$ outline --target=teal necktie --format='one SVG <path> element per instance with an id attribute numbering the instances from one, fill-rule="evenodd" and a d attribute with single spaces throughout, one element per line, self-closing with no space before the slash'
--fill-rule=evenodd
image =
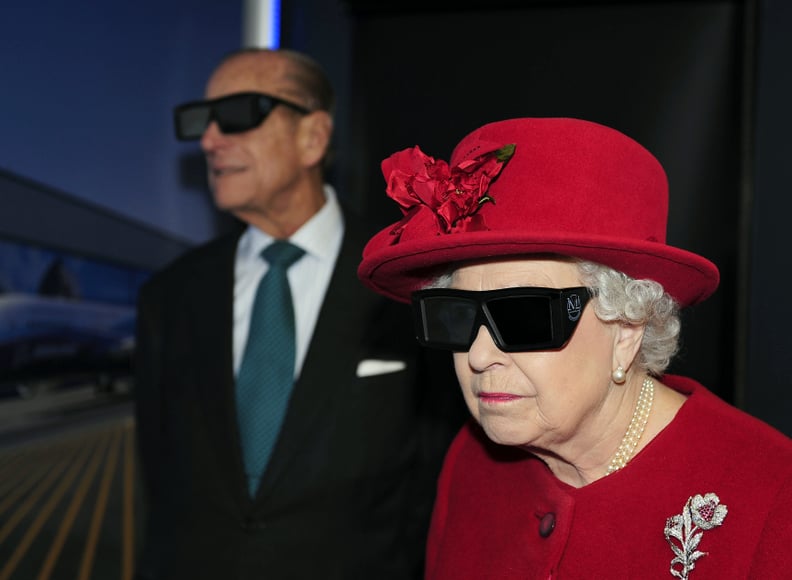
<path id="1" fill-rule="evenodd" d="M 236 388 L 237 410 L 244 463 L 251 497 L 255 496 L 262 475 L 278 437 L 286 411 L 294 379 L 295 357 L 295 334 L 294 313 L 290 288 L 287 277 L 288 268 L 304 254 L 303 250 L 285 241 L 278 240 L 263 250 L 261 255 L 269 264 L 269 269 L 259 284 L 254 301 L 248 338 L 238 375 Z"/>

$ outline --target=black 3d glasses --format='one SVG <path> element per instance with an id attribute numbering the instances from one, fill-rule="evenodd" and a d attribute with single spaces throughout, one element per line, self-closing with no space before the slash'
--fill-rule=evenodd
<path id="1" fill-rule="evenodd" d="M 199 140 L 211 122 L 216 121 L 222 133 L 229 134 L 245 132 L 259 126 L 277 105 L 284 105 L 303 114 L 310 114 L 310 110 L 298 104 L 266 94 L 253 92 L 231 94 L 217 99 L 189 102 L 174 108 L 174 119 L 177 138 L 181 140 Z"/>
<path id="2" fill-rule="evenodd" d="M 556 349 L 563 347 L 572 336 L 585 306 L 591 297 L 586 287 L 563 288 L 517 287 L 486 291 L 469 291 L 453 289 L 430 289 L 413 292 L 412 297 L 418 341 L 425 346 L 463 352 L 469 350 L 482 324 L 488 329 L 497 347 L 503 352 L 519 352 Z"/>

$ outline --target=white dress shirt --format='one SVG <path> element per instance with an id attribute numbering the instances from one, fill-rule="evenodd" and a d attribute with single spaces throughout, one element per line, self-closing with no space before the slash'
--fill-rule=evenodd
<path id="1" fill-rule="evenodd" d="M 296 347 L 295 378 L 299 376 L 341 245 L 344 229 L 343 218 L 333 186 L 326 184 L 324 188 L 326 204 L 288 240 L 306 253 L 288 269 L 288 273 L 295 313 Z M 233 360 L 235 377 L 239 369 L 248 335 L 253 302 L 259 282 L 268 269 L 268 264 L 261 256 L 261 251 L 275 240 L 271 236 L 250 225 L 240 238 L 237 248 L 235 267 L 233 325 Z"/>

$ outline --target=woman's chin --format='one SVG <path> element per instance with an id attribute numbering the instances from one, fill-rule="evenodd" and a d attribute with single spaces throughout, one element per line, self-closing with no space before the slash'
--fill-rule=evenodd
<path id="1" fill-rule="evenodd" d="M 480 424 L 488 438 L 497 444 L 522 447 L 530 445 L 533 438 L 526 430 L 523 425 L 519 425 L 509 424 L 501 419 L 494 421 L 484 421 Z"/>

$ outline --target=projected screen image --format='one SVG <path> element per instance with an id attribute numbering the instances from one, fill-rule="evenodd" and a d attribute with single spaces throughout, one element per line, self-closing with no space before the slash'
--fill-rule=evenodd
<path id="1" fill-rule="evenodd" d="M 115 381 L 128 379 L 131 373 L 131 358 L 134 348 L 135 302 L 138 289 L 150 273 L 146 270 L 89 258 L 50 248 L 0 238 L 0 393 L 4 396 L 32 397 L 54 389 L 65 388 L 71 385 L 91 383 L 104 388 L 111 388 Z"/>

